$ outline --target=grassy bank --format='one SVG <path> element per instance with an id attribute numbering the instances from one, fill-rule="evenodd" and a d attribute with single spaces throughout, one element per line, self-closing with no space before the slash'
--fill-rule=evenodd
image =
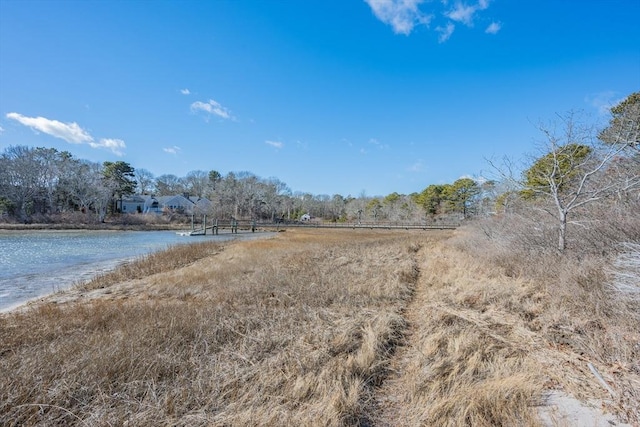
<path id="1" fill-rule="evenodd" d="M 183 215 L 170 216 L 150 214 L 141 215 L 126 214 L 109 216 L 104 221 L 100 221 L 96 216 L 75 212 L 68 212 L 63 214 L 43 215 L 35 215 L 31 217 L 28 223 L 21 222 L 5 217 L 0 220 L 0 230 L 129 230 L 134 231 L 186 229 L 190 227 L 190 217 Z"/>
<path id="2" fill-rule="evenodd" d="M 14 231 L 23 230 L 91 230 L 144 231 L 182 230 L 190 228 L 187 224 L 173 223 L 141 223 L 137 224 L 115 223 L 39 223 L 30 224 L 10 223 L 0 223 L 0 230 Z"/>
<path id="3" fill-rule="evenodd" d="M 10 374 L 0 376 L 0 424 L 5 425 L 387 425 L 540 425 L 538 411 L 544 390 L 559 387 L 581 398 L 607 398 L 606 393 L 586 368 L 585 359 L 596 365 L 621 398 L 609 405 L 633 422 L 634 387 L 632 323 L 610 325 L 615 318 L 605 312 L 597 321 L 607 333 L 586 333 L 571 346 L 558 336 L 560 300 L 545 286 L 490 265 L 451 239 L 453 232 L 426 232 L 307 229 L 283 232 L 270 239 L 219 244 L 209 243 L 179 247 L 145 258 L 43 304 L 0 316 L 0 371 Z M 594 358 L 587 351 L 615 333 L 623 333 L 616 349 L 624 375 L 614 374 L 612 359 Z M 571 305 L 573 322 L 582 322 L 581 312 Z"/>
<path id="4" fill-rule="evenodd" d="M 104 277 L 87 287 L 74 303 L 41 305 L 31 310 L 2 317 L 0 328 L 1 371 L 13 373 L 0 379 L 0 419 L 4 425 L 55 424 L 119 425 L 126 422 L 136 425 L 223 425 L 306 424 L 323 425 L 354 424 L 366 417 L 372 388 L 382 380 L 390 353 L 405 327 L 401 313 L 411 296 L 417 278 L 415 252 L 418 243 L 409 234 L 377 233 L 327 234 L 285 233 L 274 239 L 209 246 L 210 255 L 185 266 L 116 283 Z M 166 263 L 174 262 L 176 255 L 166 252 Z M 100 298 L 92 298 L 92 292 L 100 292 Z"/>

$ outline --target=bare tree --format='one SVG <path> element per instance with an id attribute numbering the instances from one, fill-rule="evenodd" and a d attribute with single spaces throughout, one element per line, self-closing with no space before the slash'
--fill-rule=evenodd
<path id="1" fill-rule="evenodd" d="M 148 170 L 143 168 L 135 169 L 135 178 L 138 192 L 143 195 L 148 194 L 153 194 L 155 189 L 155 179 L 153 174 Z"/>
<path id="2" fill-rule="evenodd" d="M 611 167 L 612 161 L 620 156 L 628 145 L 624 143 L 610 143 L 604 146 L 598 144 L 595 129 L 579 121 L 573 112 L 565 116 L 560 116 L 559 130 L 556 122 L 551 126 L 538 126 L 545 138 L 543 144 L 544 155 L 535 160 L 520 179 L 516 178 L 510 173 L 506 176 L 519 187 L 521 196 L 530 201 L 530 205 L 543 209 L 555 218 L 558 230 L 557 250 L 564 251 L 566 247 L 567 224 L 573 212 L 586 205 L 606 198 L 623 191 L 640 187 L 640 171 L 628 169 L 625 175 L 621 176 Z M 544 203 L 548 201 L 550 205 Z"/>
<path id="3" fill-rule="evenodd" d="M 93 209 L 99 221 L 104 221 L 111 198 L 112 191 L 105 183 L 103 177 L 103 164 L 81 160 L 73 162 L 69 165 L 73 173 L 68 174 L 63 183 L 65 192 L 69 194 L 72 200 L 79 208 L 82 212 L 86 213 Z"/>
<path id="4" fill-rule="evenodd" d="M 189 195 L 199 197 L 199 198 L 204 197 L 207 192 L 209 185 L 209 173 L 201 170 L 196 170 L 188 173 L 182 182 L 184 182 L 185 190 Z"/>
<path id="5" fill-rule="evenodd" d="M 18 208 L 20 219 L 26 221 L 33 213 L 33 204 L 46 193 L 45 176 L 44 170 L 40 161 L 37 155 L 37 149 L 30 148 L 25 146 L 11 146 L 6 149 L 2 156 L 2 170 L 0 174 L 1 187 L 3 191 L 3 196 L 7 197 Z"/>
<path id="6" fill-rule="evenodd" d="M 175 175 L 171 174 L 165 174 L 157 177 L 155 184 L 157 192 L 159 196 L 164 196 L 180 194 L 184 192 L 184 186 L 182 180 Z"/>

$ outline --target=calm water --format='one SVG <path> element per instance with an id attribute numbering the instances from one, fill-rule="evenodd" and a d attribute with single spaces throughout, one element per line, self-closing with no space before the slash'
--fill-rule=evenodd
<path id="1" fill-rule="evenodd" d="M 191 243 L 207 240 L 228 240 L 240 235 L 198 236 L 191 237 L 178 235 L 171 231 L 148 231 L 144 232 L 116 231 L 18 231 L 4 232 L 0 231 L 0 311 L 40 296 L 51 293 L 90 279 L 94 276 L 114 268 L 123 262 L 141 255 L 164 249 L 172 245 Z"/>

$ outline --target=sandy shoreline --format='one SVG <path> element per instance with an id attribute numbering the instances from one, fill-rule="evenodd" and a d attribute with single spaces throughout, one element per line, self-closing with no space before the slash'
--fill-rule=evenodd
<path id="1" fill-rule="evenodd" d="M 136 261 L 145 255 L 139 255 L 120 259 L 114 260 L 112 266 L 106 268 L 102 268 L 92 273 L 82 275 L 88 277 L 80 280 L 76 279 L 66 284 L 61 285 L 59 288 L 23 301 L 17 302 L 4 307 L 0 307 L 0 315 L 16 311 L 25 310 L 32 308 L 40 304 L 50 303 L 59 304 L 76 301 L 83 299 L 96 299 L 112 293 L 118 288 L 118 284 L 108 288 L 89 291 L 82 290 L 82 286 L 89 282 L 100 275 L 113 271 L 124 265 Z M 230 231 L 220 233 L 221 240 L 218 242 L 230 244 L 234 242 L 267 238 L 275 236 L 276 232 L 240 232 L 234 235 Z M 102 230 L 62 229 L 58 230 L 50 229 L 33 229 L 24 231 L 55 233 L 72 232 L 82 233 L 86 231 L 97 232 L 103 231 L 110 232 L 127 231 L 125 230 Z M 4 229 L 0 229 L 0 235 L 14 233 L 10 231 Z M 201 236 L 189 236 L 193 238 L 193 243 L 199 242 Z M 147 230 L 150 231 L 173 231 L 171 230 Z M 160 252 L 167 249 L 165 248 L 155 252 Z"/>

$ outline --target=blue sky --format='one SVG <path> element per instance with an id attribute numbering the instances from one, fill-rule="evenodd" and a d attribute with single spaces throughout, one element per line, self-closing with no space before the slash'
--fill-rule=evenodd
<path id="1" fill-rule="evenodd" d="M 467 0 L 463 1 L 363 0 L 69 1 L 0 0 L 0 151 L 11 145 L 52 147 L 92 161 L 124 161 L 157 175 L 168 174 L 183 176 L 192 170 L 249 171 L 263 178 L 277 177 L 293 190 L 316 194 L 371 195 L 418 192 L 431 184 L 452 182 L 463 176 L 478 176 L 489 170 L 486 158 L 519 158 L 533 151 L 539 134 L 534 125 L 572 109 L 585 111 L 595 121 L 606 121 L 605 108 L 640 89 L 640 0 Z"/>

